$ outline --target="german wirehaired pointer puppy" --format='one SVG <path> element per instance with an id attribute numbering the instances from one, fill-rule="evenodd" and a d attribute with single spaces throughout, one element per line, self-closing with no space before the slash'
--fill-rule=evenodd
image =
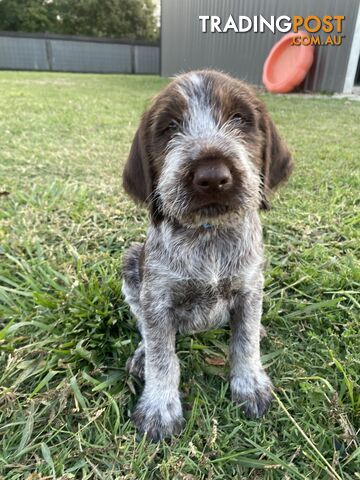
<path id="1" fill-rule="evenodd" d="M 150 222 L 146 242 L 133 244 L 123 256 L 123 293 L 137 322 L 143 340 L 127 363 L 128 371 L 145 379 L 144 389 L 133 415 L 136 427 L 154 441 L 180 432 L 183 420 L 179 389 L 180 370 L 175 348 L 176 333 L 189 334 L 219 327 L 229 323 L 231 328 L 230 359 L 231 372 L 230 379 L 232 399 L 241 405 L 247 417 L 259 417 L 268 409 L 272 395 L 272 385 L 260 362 L 260 338 L 262 309 L 263 265 L 262 231 L 258 210 L 268 207 L 269 193 L 281 182 L 287 179 L 292 169 L 292 161 L 289 151 L 279 135 L 263 104 L 250 87 L 238 80 L 216 71 L 204 70 L 179 75 L 157 96 L 142 117 L 123 174 L 124 189 L 133 199 L 146 205 L 150 213 Z"/>

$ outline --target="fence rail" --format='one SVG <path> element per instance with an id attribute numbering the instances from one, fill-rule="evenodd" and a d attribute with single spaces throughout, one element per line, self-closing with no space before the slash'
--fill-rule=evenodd
<path id="1" fill-rule="evenodd" d="M 123 73 L 160 74 L 160 47 L 157 43 L 123 40 L 43 34 L 20 34 L 12 32 L 0 32 L 0 70 L 21 70 L 58 71 L 92 73 Z"/>

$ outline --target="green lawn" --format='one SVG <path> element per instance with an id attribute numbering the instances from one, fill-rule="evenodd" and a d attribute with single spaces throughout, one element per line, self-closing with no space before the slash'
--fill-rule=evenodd
<path id="1" fill-rule="evenodd" d="M 168 81 L 151 76 L 117 76 L 0 72 L 0 296 L 0 478 L 11 479 L 183 479 L 360 479 L 359 418 L 360 409 L 359 298 L 359 170 L 360 103 L 337 99 L 263 96 L 274 118 L 295 156 L 296 168 L 290 183 L 275 196 L 272 211 L 263 215 L 265 241 L 268 260 L 263 321 L 269 332 L 263 343 L 263 360 L 277 389 L 271 411 L 260 421 L 246 420 L 230 400 L 227 378 L 228 329 L 178 339 L 178 351 L 182 369 L 181 388 L 187 424 L 181 437 L 154 445 L 138 438 L 129 417 L 141 385 L 123 371 L 126 359 L 135 348 L 139 337 L 126 305 L 122 302 L 120 267 L 123 250 L 133 241 L 145 239 L 146 214 L 127 199 L 120 188 L 121 169 L 140 115 L 151 97 Z"/>

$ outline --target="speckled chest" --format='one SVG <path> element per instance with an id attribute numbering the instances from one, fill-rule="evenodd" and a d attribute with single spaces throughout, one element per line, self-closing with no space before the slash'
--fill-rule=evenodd
<path id="1" fill-rule="evenodd" d="M 252 283 L 259 270 L 261 259 L 261 253 L 260 236 L 254 239 L 251 233 L 246 229 L 222 232 L 214 232 L 194 237 L 187 233 L 175 235 L 172 229 L 163 227 L 158 236 L 153 230 L 148 243 L 147 268 L 149 283 L 152 287 L 151 294 L 158 308 L 162 307 L 169 309 L 176 319 L 179 331 L 186 333 L 207 330 L 223 325 L 229 321 L 235 298 L 248 284 Z"/>
<path id="2" fill-rule="evenodd" d="M 178 322 L 178 328 L 181 333 L 191 333 L 200 331 L 204 331 L 222 326 L 229 321 L 235 296 L 239 291 L 241 284 L 240 277 L 220 278 L 217 282 L 212 282 L 201 280 L 188 279 L 178 280 L 171 284 L 170 293 L 171 302 Z"/>
<path id="3" fill-rule="evenodd" d="M 187 279 L 174 281 L 171 285 L 171 297 L 172 303 L 175 308 L 179 308 L 185 311 L 190 311 L 195 307 L 210 308 L 216 304 L 219 300 L 227 301 L 230 302 L 234 295 L 238 292 L 241 282 L 239 277 L 235 277 L 233 278 L 224 278 L 220 279 L 216 282 L 208 282 L 203 280 Z"/>

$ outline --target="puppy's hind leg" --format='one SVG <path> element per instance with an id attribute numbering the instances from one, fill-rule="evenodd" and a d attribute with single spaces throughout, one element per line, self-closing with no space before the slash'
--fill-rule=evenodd
<path id="1" fill-rule="evenodd" d="M 144 253 L 144 245 L 140 243 L 134 243 L 124 254 L 122 271 L 123 275 L 123 282 L 122 291 L 126 303 L 128 304 L 133 315 L 136 319 L 138 328 L 142 336 L 143 328 L 142 311 L 140 303 L 140 294 L 142 275 L 142 268 Z M 130 373 L 142 379 L 144 378 L 145 356 L 145 349 L 143 344 L 141 341 L 133 355 L 129 357 L 126 363 L 126 370 Z"/>

